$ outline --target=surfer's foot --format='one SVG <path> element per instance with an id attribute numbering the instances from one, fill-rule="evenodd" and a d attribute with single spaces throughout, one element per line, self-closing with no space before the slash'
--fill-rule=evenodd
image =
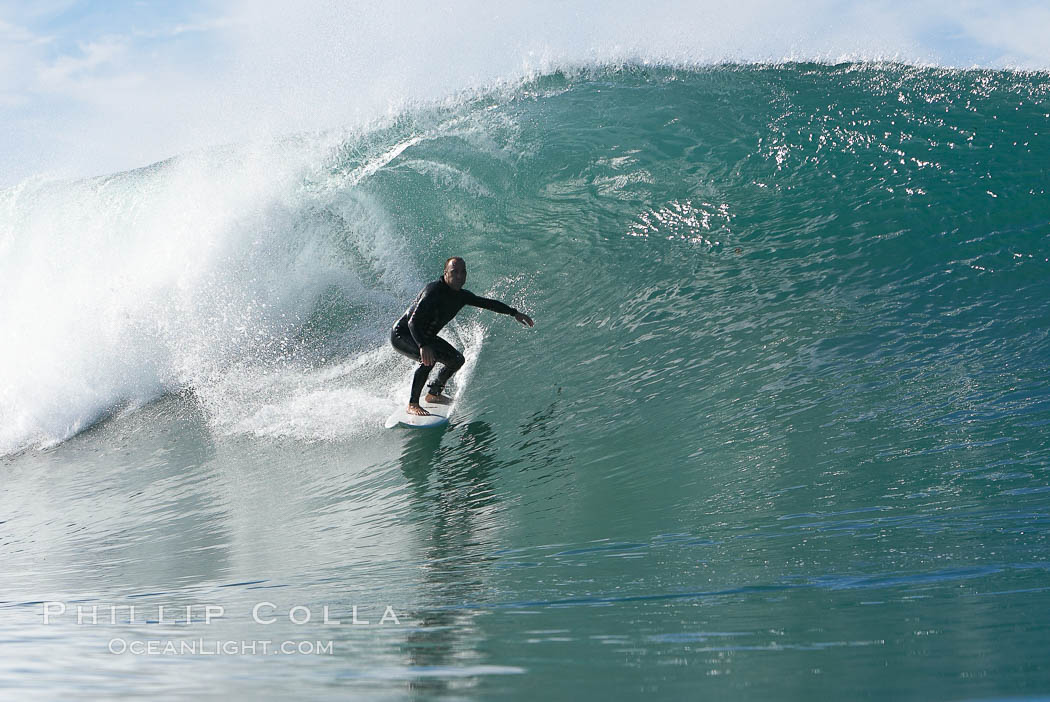
<path id="1" fill-rule="evenodd" d="M 431 393 L 427 393 L 425 397 L 426 402 L 433 404 L 449 405 L 452 401 L 452 399 L 444 395 L 436 395 Z"/>
<path id="2" fill-rule="evenodd" d="M 417 403 L 409 403 L 405 413 L 412 415 L 424 416 L 428 416 L 431 414 Z"/>

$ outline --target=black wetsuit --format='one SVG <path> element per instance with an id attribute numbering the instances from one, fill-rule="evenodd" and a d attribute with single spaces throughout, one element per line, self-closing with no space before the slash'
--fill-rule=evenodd
<path id="1" fill-rule="evenodd" d="M 436 395 L 441 393 L 450 377 L 463 365 L 464 359 L 461 353 L 445 340 L 438 336 L 438 332 L 466 305 L 488 309 L 502 314 L 517 315 L 517 310 L 499 301 L 478 296 L 465 289 L 454 290 L 442 278 L 429 283 L 391 330 L 391 343 L 397 351 L 414 360 L 421 361 L 420 348 L 429 346 L 434 354 L 435 360 L 444 366 L 437 379 L 430 384 L 429 392 Z M 422 389 L 432 368 L 421 363 L 414 374 L 410 403 L 418 403 Z"/>

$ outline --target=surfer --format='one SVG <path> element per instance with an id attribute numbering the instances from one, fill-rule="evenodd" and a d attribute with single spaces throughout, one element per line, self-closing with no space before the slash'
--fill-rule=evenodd
<path id="1" fill-rule="evenodd" d="M 464 363 L 464 356 L 449 343 L 436 334 L 466 305 L 484 308 L 498 313 L 510 315 L 525 326 L 531 327 L 535 324 L 530 317 L 499 301 L 478 296 L 463 288 L 466 278 L 466 267 L 464 259 L 458 256 L 447 259 L 442 277 L 426 285 L 413 303 L 392 328 L 391 343 L 398 352 L 420 363 L 414 375 L 407 413 L 424 416 L 431 414 L 419 405 L 422 389 L 435 363 L 440 362 L 444 366 L 434 382 L 429 385 L 425 401 L 436 404 L 449 404 L 452 399 L 442 394 L 449 379 Z"/>

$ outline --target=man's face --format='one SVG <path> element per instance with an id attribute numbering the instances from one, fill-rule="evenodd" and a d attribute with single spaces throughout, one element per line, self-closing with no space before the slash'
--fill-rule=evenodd
<path id="1" fill-rule="evenodd" d="M 461 260 L 455 260 L 448 263 L 445 270 L 445 280 L 448 285 L 456 290 L 461 289 L 465 283 L 466 279 L 466 268 L 465 263 Z"/>

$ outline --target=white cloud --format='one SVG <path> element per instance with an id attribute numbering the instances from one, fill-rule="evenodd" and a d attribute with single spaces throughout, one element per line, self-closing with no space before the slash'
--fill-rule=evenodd
<path id="1" fill-rule="evenodd" d="M 128 51 L 127 40 L 117 37 L 107 37 L 98 41 L 79 43 L 79 55 L 64 54 L 39 69 L 38 74 L 39 85 L 42 90 L 69 89 L 73 88 L 72 81 L 92 73 L 103 67 L 111 67 L 123 61 Z"/>
<path id="2" fill-rule="evenodd" d="M 959 24 L 971 40 L 995 52 L 997 65 L 1027 69 L 1046 69 L 1050 64 L 1050 7 L 1042 5 L 1017 8 L 1010 12 L 1003 12 L 1001 7 L 972 7 L 959 16 Z"/>
<path id="3" fill-rule="evenodd" d="M 193 23 L 179 24 L 169 27 L 147 31 L 138 30 L 134 31 L 134 37 L 147 39 L 154 38 L 169 38 L 187 34 L 196 34 L 219 31 L 233 26 L 240 23 L 228 17 L 221 17 L 215 19 Z"/>
<path id="4" fill-rule="evenodd" d="M 26 28 L 5 22 L 6 21 L 0 20 L 0 41 L 5 43 L 9 42 L 18 43 L 33 43 L 46 41 L 46 39 L 38 37 Z"/>

